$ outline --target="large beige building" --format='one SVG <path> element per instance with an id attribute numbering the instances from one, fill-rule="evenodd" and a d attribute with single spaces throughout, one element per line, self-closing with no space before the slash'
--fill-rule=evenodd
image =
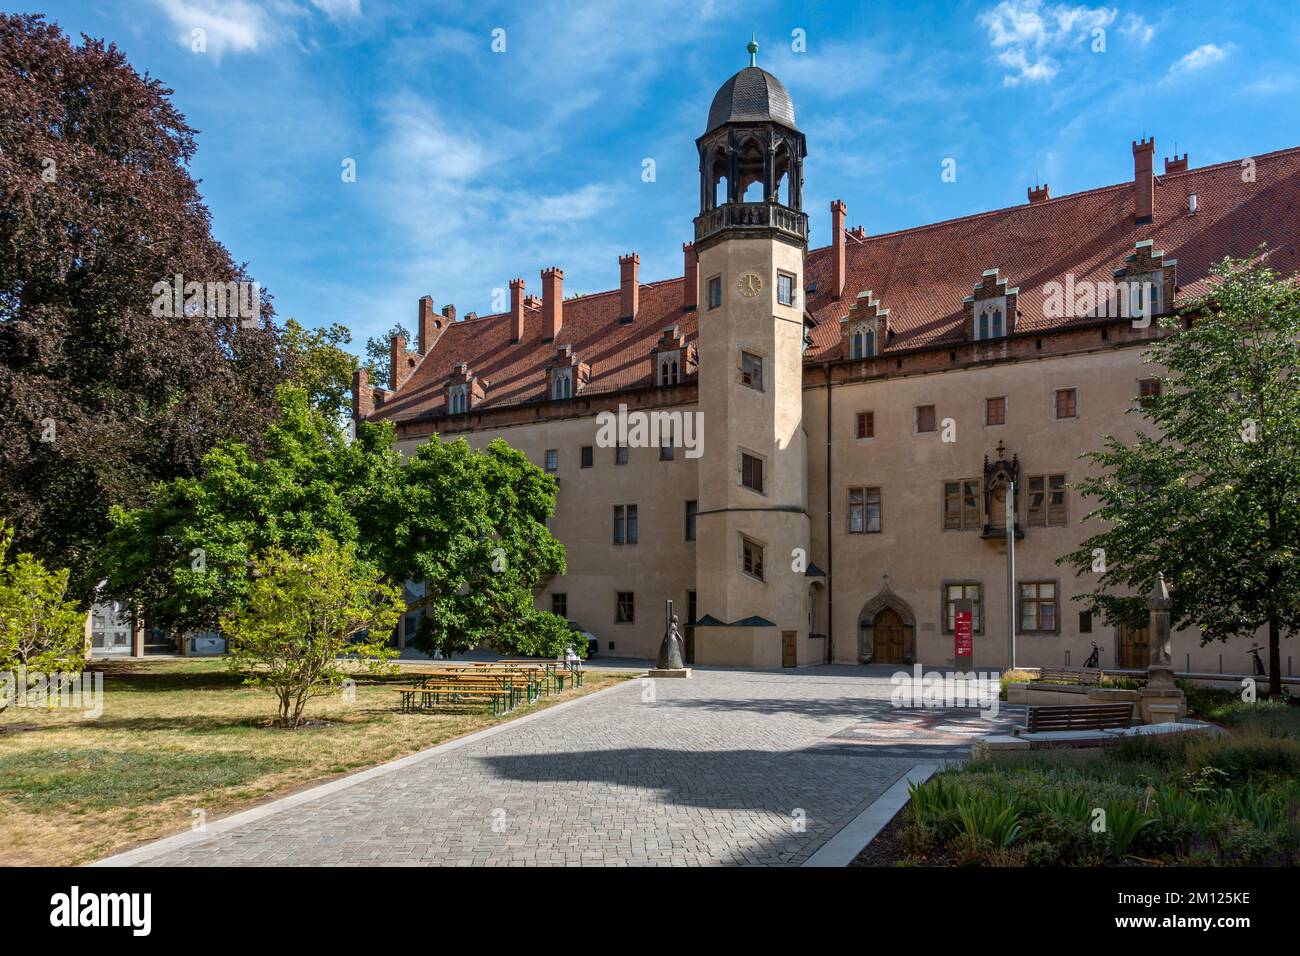
<path id="1" fill-rule="evenodd" d="M 357 415 L 397 421 L 400 447 L 408 453 L 434 433 L 480 446 L 502 437 L 560 480 L 554 532 L 567 548 L 568 571 L 540 588 L 537 601 L 598 635 L 601 655 L 653 657 L 663 634 L 663 600 L 672 599 L 688 624 L 688 657 L 698 664 L 800 665 L 825 661 L 954 664 L 954 609 L 962 598 L 973 602 L 973 666 L 1000 668 L 1012 660 L 1011 595 L 1015 593 L 1015 661 L 1025 665 L 1082 663 L 1097 642 L 1103 666 L 1146 665 L 1145 632 L 1093 620 L 1073 598 L 1092 586 L 1055 562 L 1092 534 L 1086 503 L 1073 488 L 1085 468 L 1079 457 L 1109 435 L 1130 436 L 1138 422 L 1127 411 L 1160 382 L 1142 356 L 1159 316 L 1203 291 L 1211 263 L 1269 244 L 1275 267 L 1292 272 L 1300 262 L 1300 149 L 1193 169 L 1184 154 L 1154 171 L 1154 141 L 1133 142 L 1134 181 L 1054 198 L 1046 186 L 1030 189 L 1026 204 L 882 235 L 846 227 L 846 205 L 833 202 L 831 244 L 810 251 L 802 196 L 805 145 L 789 94 L 777 79 L 751 63 L 716 92 L 699 148 L 701 200 L 680 277 L 643 284 L 636 254 L 622 256 L 620 289 L 565 300 L 560 268 L 542 270 L 540 299 L 515 278 L 508 313 L 464 317 L 420 299 L 417 343 L 394 339 L 390 387 L 377 389 L 360 372 L 354 386 Z M 1241 672 L 1248 666 L 1245 643 L 1200 647 L 1197 634 L 1176 637 L 1175 662 L 1180 669 Z M 674 413 L 684 427 L 671 448 L 639 427 L 645 413 Z M 1014 512 L 1015 585 L 1009 587 L 1007 489 Z M 623 409 L 619 445 L 607 423 Z"/>

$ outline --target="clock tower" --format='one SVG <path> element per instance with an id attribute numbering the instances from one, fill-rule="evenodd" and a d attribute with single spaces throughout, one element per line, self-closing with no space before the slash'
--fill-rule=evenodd
<path id="1" fill-rule="evenodd" d="M 699 408 L 703 415 L 704 452 L 700 462 L 696 554 L 697 625 L 695 662 L 763 666 L 811 662 L 808 633 L 810 519 L 807 510 L 807 443 L 801 418 L 804 333 L 803 271 L 807 245 L 807 218 L 802 209 L 802 171 L 806 150 L 789 94 L 779 80 L 756 65 L 757 43 L 750 41 L 750 65 L 733 76 L 716 93 L 709 112 L 707 130 L 697 141 L 700 163 L 700 213 L 694 220 L 699 282 Z"/>

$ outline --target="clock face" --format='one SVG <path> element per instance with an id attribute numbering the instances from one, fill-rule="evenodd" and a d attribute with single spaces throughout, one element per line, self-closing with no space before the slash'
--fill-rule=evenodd
<path id="1" fill-rule="evenodd" d="M 740 276 L 738 283 L 738 287 L 741 294 L 747 297 L 752 297 L 758 294 L 761 290 L 763 286 L 763 282 L 760 276 L 752 272 L 748 272 Z"/>

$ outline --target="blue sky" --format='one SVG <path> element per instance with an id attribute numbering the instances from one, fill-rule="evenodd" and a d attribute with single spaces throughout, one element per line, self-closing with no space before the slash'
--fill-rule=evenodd
<path id="1" fill-rule="evenodd" d="M 496 3 L 363 0 L 53 0 L 35 8 L 73 33 L 114 40 L 137 68 L 163 80 L 200 136 L 194 171 L 213 216 L 214 232 L 274 296 L 278 314 L 313 326 L 338 321 L 354 330 L 353 350 L 400 319 L 412 327 L 420 294 L 482 315 L 516 274 L 540 295 L 540 268 L 561 265 L 567 294 L 617 288 L 619 254 L 639 251 L 642 282 L 678 275 L 698 196 L 696 149 L 714 90 L 748 62 L 744 47 L 753 31 L 760 42 L 759 62 L 789 87 L 808 145 L 805 196 L 815 247 L 828 243 L 830 199 L 845 199 L 851 224 L 878 233 L 1019 203 L 1037 177 L 1057 195 L 1131 179 L 1131 139 L 1155 135 L 1158 172 L 1175 145 L 1199 166 L 1300 144 L 1295 105 L 1300 88 L 1300 16 L 1291 2 L 1204 2 L 1089 6 L 1020 0 L 962 3 L 720 3 L 704 0 Z M 956 160 L 956 182 L 940 178 L 946 158 Z M 356 182 L 341 177 L 347 158 L 356 161 Z M 194 52 L 194 29 L 203 29 L 207 49 Z M 643 181 L 646 158 L 654 160 L 654 182 Z"/>

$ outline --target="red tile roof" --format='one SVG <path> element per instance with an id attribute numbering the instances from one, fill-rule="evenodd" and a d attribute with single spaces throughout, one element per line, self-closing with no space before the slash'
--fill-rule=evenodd
<path id="1" fill-rule="evenodd" d="M 1073 272 L 1075 280 L 1110 281 L 1139 241 L 1147 239 L 1176 262 L 1179 301 L 1202 294 L 1211 264 L 1229 255 L 1243 257 L 1262 243 L 1274 250 L 1271 265 L 1285 274 L 1300 270 L 1300 151 L 1300 147 L 1254 157 L 1254 181 L 1243 182 L 1242 160 L 1156 176 L 1154 222 L 1134 226 L 1131 182 L 861 239 L 847 235 L 845 291 L 838 301 L 831 293 L 831 246 L 809 251 L 805 268 L 805 286 L 817 285 L 805 304 L 816 324 L 805 360 L 810 363 L 838 357 L 839 320 L 848 313 L 858 292 L 869 290 L 889 314 L 892 337 L 886 351 L 964 342 L 963 302 L 986 269 L 997 268 L 1010 287 L 1020 287 L 1018 331 L 1050 330 L 1080 320 L 1043 317 L 1043 285 Z M 555 358 L 555 345 L 571 344 L 578 359 L 591 365 L 591 379 L 582 394 L 597 394 L 653 384 L 651 350 L 667 326 L 678 325 L 690 344 L 698 337 L 698 313 L 682 310 L 682 278 L 641 285 L 639 315 L 634 323 L 620 324 L 618 289 L 564 301 L 562 329 L 556 343 L 542 343 L 540 310 L 527 311 L 523 341 L 511 344 L 508 312 L 451 324 L 396 395 L 390 395 L 375 416 L 403 420 L 443 412 L 445 385 L 455 363 L 464 362 L 488 387 L 480 409 L 545 399 L 547 365 Z M 1188 195 L 1198 196 L 1198 212 L 1187 215 Z"/>

